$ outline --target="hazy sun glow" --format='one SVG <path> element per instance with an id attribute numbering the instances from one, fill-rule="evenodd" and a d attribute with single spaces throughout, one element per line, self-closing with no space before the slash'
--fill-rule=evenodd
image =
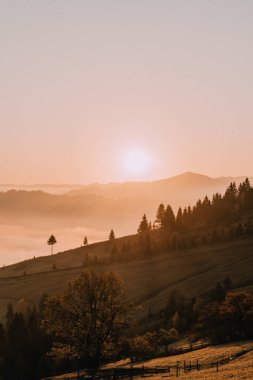
<path id="1" fill-rule="evenodd" d="M 140 176 L 140 177 L 148 173 L 152 163 L 152 158 L 151 156 L 145 149 L 141 148 L 132 148 L 125 152 L 123 156 L 123 165 L 127 173 L 133 176 Z"/>

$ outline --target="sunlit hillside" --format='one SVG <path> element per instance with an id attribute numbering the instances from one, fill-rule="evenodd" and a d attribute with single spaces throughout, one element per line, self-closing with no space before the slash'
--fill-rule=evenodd
<path id="1" fill-rule="evenodd" d="M 145 378 L 159 380 L 165 377 L 187 380 L 193 379 L 204 380 L 228 379 L 232 378 L 238 380 L 251 380 L 253 376 L 253 369 L 252 365 L 253 353 L 253 341 L 239 342 L 216 346 L 212 346 L 191 352 L 177 355 L 158 358 L 134 364 L 134 368 L 139 367 L 146 369 Z M 126 360 L 110 364 L 105 368 L 130 368 L 130 360 Z M 55 380 L 63 380 L 67 378 L 75 380 L 78 373 L 74 372 L 59 376 L 52 377 Z M 80 372 L 80 376 L 87 376 L 85 370 Z M 142 379 L 142 376 L 136 376 L 135 379 Z M 199 370 L 196 369 L 196 362 L 199 366 Z M 152 369 L 154 373 L 147 374 Z M 159 368 L 164 371 L 159 373 Z M 176 369 L 178 365 L 178 377 Z M 188 369 L 191 364 L 191 371 Z M 217 370 L 217 362 L 218 364 L 218 373 Z M 186 370 L 183 369 L 186 365 Z"/>

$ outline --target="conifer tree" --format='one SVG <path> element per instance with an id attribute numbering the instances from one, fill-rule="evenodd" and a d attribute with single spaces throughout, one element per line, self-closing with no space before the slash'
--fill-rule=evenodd
<path id="1" fill-rule="evenodd" d="M 244 184 L 246 192 L 250 190 L 251 188 L 251 187 L 250 183 L 249 178 L 246 178 L 244 182 Z"/>
<path id="2" fill-rule="evenodd" d="M 110 231 L 109 237 L 109 241 L 111 242 L 114 242 L 115 238 L 115 235 L 113 229 Z"/>
<path id="3" fill-rule="evenodd" d="M 179 232 L 182 229 L 183 225 L 183 216 L 182 209 L 183 208 L 179 207 L 178 212 L 176 218 L 176 228 Z"/>
<path id="4" fill-rule="evenodd" d="M 231 182 L 225 193 L 224 199 L 229 202 L 234 204 L 236 202 L 237 198 L 238 192 L 235 182 Z"/>
<path id="5" fill-rule="evenodd" d="M 161 203 L 158 208 L 156 216 L 156 221 L 159 227 L 161 228 L 163 226 L 163 222 L 165 213 L 165 208 L 164 204 Z"/>
<path id="6" fill-rule="evenodd" d="M 162 223 L 162 227 L 164 227 L 170 230 L 174 231 L 175 227 L 175 222 L 176 222 L 174 213 L 170 205 L 168 205 L 165 210 L 163 219 Z"/>
<path id="7" fill-rule="evenodd" d="M 143 233 L 148 231 L 149 230 L 149 226 L 146 215 L 144 214 L 139 226 L 138 231 L 136 232 L 141 233 Z"/>

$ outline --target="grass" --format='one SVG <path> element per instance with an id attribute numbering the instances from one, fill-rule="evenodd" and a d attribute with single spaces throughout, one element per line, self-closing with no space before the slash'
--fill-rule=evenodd
<path id="1" fill-rule="evenodd" d="M 245 344 L 235 344 L 227 346 L 222 346 L 207 348 L 193 353 L 189 353 L 175 357 L 173 362 L 172 358 L 169 360 L 160 361 L 159 360 L 154 361 L 153 365 L 174 365 L 178 360 L 182 366 L 184 361 L 192 361 L 192 363 L 198 359 L 200 364 L 206 364 L 226 359 L 232 358 L 228 363 L 219 366 L 219 372 L 216 371 L 216 366 L 198 371 L 194 370 L 190 372 L 184 373 L 182 369 L 178 378 L 184 380 L 197 379 L 206 380 L 229 379 L 242 380 L 240 379 L 249 380 L 253 378 L 253 367 L 252 363 L 253 357 L 253 352 L 251 351 L 240 357 L 233 360 L 233 356 L 242 350 L 247 348 L 249 349 L 253 349 L 253 343 L 249 343 Z M 154 380 L 164 378 L 164 376 L 158 375 L 154 376 Z M 175 369 L 172 377 L 176 378 Z M 147 365 L 151 365 L 151 362 L 143 364 Z M 154 364 L 159 363 L 161 364 Z"/>
<path id="2" fill-rule="evenodd" d="M 205 365 L 211 363 L 215 363 L 219 361 L 225 360 L 230 358 L 244 350 L 253 350 L 253 342 L 248 341 L 246 342 L 239 342 L 227 344 L 216 346 L 211 346 L 190 352 L 169 357 L 165 357 L 152 359 L 143 363 L 137 363 L 137 366 L 142 366 L 142 364 L 146 367 L 165 366 L 175 366 L 178 362 L 179 366 L 183 366 L 185 360 L 187 364 L 191 361 L 193 365 L 195 364 L 198 359 L 200 365 Z"/>
<path id="3" fill-rule="evenodd" d="M 169 252 L 150 258 L 146 258 L 125 262 L 121 262 L 97 266 L 101 270 L 113 270 L 123 278 L 127 295 L 139 306 L 139 318 L 147 316 L 149 308 L 154 312 L 158 311 L 165 305 L 169 292 L 173 289 L 178 289 L 187 297 L 197 296 L 204 291 L 213 287 L 216 281 L 221 280 L 226 276 L 230 276 L 237 288 L 245 288 L 253 292 L 253 278 L 252 274 L 253 258 L 253 237 L 182 251 Z M 3 318 L 8 301 L 12 301 L 14 305 L 23 298 L 30 303 L 37 303 L 42 293 L 54 294 L 62 292 L 68 283 L 76 278 L 86 269 L 95 269 L 95 267 L 88 267 L 76 266 L 82 262 L 88 249 L 102 256 L 109 252 L 106 244 L 99 243 L 88 247 L 65 252 L 57 255 L 40 258 L 16 264 L 0 270 L 0 318 Z M 67 267 L 66 269 L 51 271 L 53 261 L 59 267 Z M 28 272 L 26 276 L 22 276 L 24 270 Z"/>
<path id="4" fill-rule="evenodd" d="M 154 359 L 133 365 L 136 367 L 144 365 L 144 368 L 154 368 L 157 366 L 174 366 L 178 364 L 181 368 L 178 378 L 184 380 L 196 379 L 207 380 L 226 379 L 245 380 L 249 380 L 253 378 L 253 341 L 248 341 L 244 342 L 239 342 L 216 346 L 211 346 L 198 350 L 179 355 L 159 358 Z M 220 362 L 224 360 L 229 360 L 228 364 L 219 365 L 219 371 L 217 374 L 215 366 L 207 369 L 193 370 L 190 372 L 184 373 L 182 367 L 183 367 L 184 361 L 189 364 L 190 360 L 192 364 L 196 363 L 197 358 L 200 366 L 212 363 Z M 175 368 L 172 368 L 171 373 L 166 373 L 149 376 L 155 380 L 163 379 L 166 377 L 176 378 L 176 373 Z M 62 380 L 67 377 L 70 379 L 76 379 L 76 373 L 69 374 L 55 377 L 53 379 Z M 121 366 L 129 367 L 131 363 L 124 361 L 113 363 L 112 362 L 111 367 Z M 242 356 L 235 358 L 238 354 L 245 352 Z M 80 375 L 84 374 L 84 372 L 80 372 Z M 141 378 L 135 377 L 136 380 Z"/>

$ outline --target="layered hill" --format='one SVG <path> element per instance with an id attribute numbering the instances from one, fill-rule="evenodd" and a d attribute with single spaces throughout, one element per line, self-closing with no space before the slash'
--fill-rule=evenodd
<path id="1" fill-rule="evenodd" d="M 230 241 L 181 251 L 167 251 L 149 258 L 142 257 L 126 261 L 111 263 L 101 260 L 98 265 L 94 259 L 95 255 L 99 255 L 100 259 L 108 257 L 111 251 L 108 242 L 100 243 L 54 255 L 26 261 L 0 269 L 0 312 L 3 317 L 7 303 L 11 300 L 15 306 L 20 299 L 24 299 L 30 304 L 36 304 L 43 293 L 53 294 L 62 292 L 68 283 L 76 278 L 85 270 L 95 269 L 102 270 L 113 270 L 123 278 L 127 295 L 136 305 L 140 306 L 139 317 L 146 317 L 149 311 L 156 312 L 164 307 L 170 291 L 176 289 L 180 291 L 187 297 L 197 296 L 214 286 L 217 281 L 221 280 L 226 276 L 230 276 L 233 282 L 234 289 L 244 288 L 253 292 L 253 277 L 252 273 L 253 257 L 253 236 Z M 133 247 L 138 236 L 117 239 L 116 245 L 120 246 L 130 240 Z M 87 254 L 90 260 L 87 263 Z"/>
<path id="2" fill-rule="evenodd" d="M 229 183 L 234 181 L 238 184 L 243 181 L 246 177 L 227 177 L 213 178 L 203 175 L 189 172 L 173 177 L 157 181 L 145 182 L 137 182 L 115 183 L 102 185 L 98 184 L 88 185 L 77 189 L 77 185 L 73 185 L 74 190 L 67 191 L 63 194 L 51 194 L 49 186 L 53 187 L 53 185 L 34 185 L 35 190 L 29 191 L 30 187 L 26 187 L 26 190 L 15 189 L 14 184 L 12 190 L 0 192 L 0 209 L 1 213 L 0 218 L 8 218 L 6 219 L 33 217 L 40 217 L 60 218 L 67 217 L 67 220 L 61 220 L 62 223 L 73 222 L 73 219 L 77 220 L 81 219 L 93 226 L 108 221 L 109 226 L 114 219 L 117 223 L 120 216 L 122 224 L 126 218 L 131 218 L 133 224 L 133 219 L 142 212 L 146 212 L 152 219 L 158 206 L 159 202 L 169 203 L 175 211 L 180 206 L 184 207 L 194 203 L 200 198 L 202 198 L 206 195 L 211 196 L 217 192 L 224 192 Z M 63 184 L 66 190 L 71 187 Z M 50 192 L 45 192 L 46 188 Z"/>
<path id="3" fill-rule="evenodd" d="M 0 265 L 21 261 L 25 258 L 43 256 L 48 254 L 47 240 L 51 234 L 55 234 L 57 240 L 56 251 L 61 251 L 81 246 L 84 236 L 88 236 L 89 243 L 103 240 L 107 238 L 111 227 L 115 232 L 116 236 L 123 236 L 136 232 L 143 214 L 146 213 L 148 220 L 154 221 L 159 203 L 170 204 L 176 213 L 179 204 L 183 207 L 195 203 L 197 199 L 203 198 L 206 194 L 211 197 L 216 192 L 224 193 L 227 186 L 232 180 L 238 183 L 243 181 L 244 177 L 232 178 L 234 177 L 211 178 L 203 175 L 192 173 L 185 173 L 178 176 L 158 181 L 146 182 L 133 182 L 118 184 L 118 183 L 103 185 L 96 184 L 88 186 L 68 185 L 57 186 L 51 185 L 34 185 L 35 190 L 31 191 L 32 187 L 26 187 L 26 190 L 10 190 L 6 192 L 0 192 Z M 53 194 L 57 189 L 65 189 L 65 194 Z M 49 193 L 37 189 L 49 190 L 53 192 Z"/>
<path id="4" fill-rule="evenodd" d="M 159 202 L 169 203 L 176 213 L 178 206 L 184 207 L 195 202 L 206 195 L 211 196 L 218 191 L 223 193 L 231 181 L 238 183 L 243 181 L 245 177 L 234 178 L 230 177 L 212 178 L 203 175 L 192 173 L 184 173 L 184 174 L 159 181 L 119 183 L 103 185 L 96 184 L 82 187 L 77 190 L 77 185 L 72 185 L 76 190 L 68 191 L 63 194 L 56 194 L 48 193 L 41 190 L 50 189 L 49 185 L 34 185 L 35 190 L 31 191 L 14 189 L 0 192 L 0 223 L 24 225 L 31 227 L 51 224 L 52 228 L 68 226 L 81 226 L 97 230 L 107 230 L 111 228 L 117 228 L 118 235 L 123 235 L 135 232 L 140 218 L 145 212 L 149 219 L 154 219 Z M 63 185 L 67 191 L 71 186 Z"/>
<path id="5" fill-rule="evenodd" d="M 245 176 L 237 177 L 225 177 L 213 178 L 205 175 L 189 172 L 187 172 L 182 174 L 172 177 L 155 181 L 143 182 L 110 183 L 105 185 L 95 184 L 75 189 L 69 192 L 68 195 L 74 196 L 79 195 L 88 195 L 93 194 L 105 197 L 111 199 L 119 199 L 123 198 L 140 199 L 146 198 L 152 200 L 158 200 L 169 204 L 176 210 L 179 206 L 183 207 L 194 203 L 205 195 L 211 196 L 217 192 L 224 192 L 225 188 L 232 182 L 238 183 L 245 181 Z"/>
<path id="6" fill-rule="evenodd" d="M 155 220 L 157 208 L 160 203 L 170 204 L 175 212 L 180 205 L 183 207 L 196 202 L 198 198 L 202 198 L 206 195 L 212 196 L 215 192 L 224 192 L 228 184 L 232 181 L 241 182 L 245 177 L 234 178 L 230 177 L 215 178 L 193 173 L 185 173 L 177 176 L 157 181 L 116 183 L 102 185 L 96 184 L 84 186 L 78 185 L 38 185 L 25 186 L 19 185 L 0 185 L 0 227 L 0 265 L 13 263 L 30 257 L 46 255 L 48 251 L 46 242 L 51 233 L 55 234 L 58 242 L 56 250 L 60 251 L 81 245 L 84 237 L 87 236 L 90 243 L 106 239 L 112 227 L 117 236 L 122 236 L 137 232 L 136 231 L 142 216 L 145 212 L 149 220 Z"/>

